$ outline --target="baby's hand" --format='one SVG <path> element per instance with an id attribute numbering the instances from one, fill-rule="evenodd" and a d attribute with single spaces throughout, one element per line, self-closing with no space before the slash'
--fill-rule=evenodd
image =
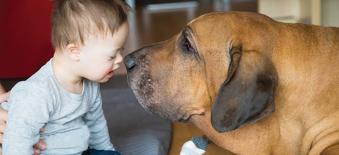
<path id="1" fill-rule="evenodd" d="M 0 143 L 2 143 L 3 137 L 3 133 L 6 126 L 7 116 L 7 111 L 6 111 L 0 107 Z"/>
<path id="2" fill-rule="evenodd" d="M 4 130 L 6 126 L 7 116 L 7 111 L 0 107 L 0 143 L 2 143 L 3 135 Z M 0 104 L 6 101 L 7 101 L 7 100 L 9 96 L 9 92 L 5 93 L 0 93 Z"/>
<path id="3" fill-rule="evenodd" d="M 8 115 L 7 117 L 7 111 L 0 107 L 0 143 L 2 144 L 3 139 L 3 135 L 6 125 Z M 9 96 L 9 92 L 5 92 L 7 93 L 0 93 L 0 104 L 6 101 L 7 101 L 7 100 Z"/>
<path id="4" fill-rule="evenodd" d="M 44 141 L 41 139 L 40 139 L 38 143 L 37 143 L 33 146 L 34 150 L 34 155 L 39 155 L 41 151 L 46 149 L 46 145 Z"/>

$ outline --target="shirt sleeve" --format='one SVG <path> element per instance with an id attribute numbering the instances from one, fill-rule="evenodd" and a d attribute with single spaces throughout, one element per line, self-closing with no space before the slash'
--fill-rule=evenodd
<path id="1" fill-rule="evenodd" d="M 99 87 L 98 85 L 97 89 L 94 102 L 93 104 L 90 104 L 90 108 L 85 117 L 86 124 L 87 124 L 90 131 L 89 147 L 92 149 L 101 150 L 114 150 L 112 143 L 111 143 L 106 120 L 103 113 L 102 104 L 102 100 Z"/>
<path id="2" fill-rule="evenodd" d="M 49 116 L 49 112 L 48 101 L 44 95 L 45 93 L 40 88 L 33 85 L 25 82 L 21 82 L 14 87 L 11 91 L 9 100 L 8 119 L 6 128 L 4 133 L 3 144 L 3 154 L 8 155 L 33 155 L 33 145 L 39 141 L 39 130 L 48 122 Z"/>

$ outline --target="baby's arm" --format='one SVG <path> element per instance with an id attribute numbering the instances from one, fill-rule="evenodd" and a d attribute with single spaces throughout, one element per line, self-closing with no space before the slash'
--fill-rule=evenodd
<path id="1" fill-rule="evenodd" d="M 39 131 L 42 126 L 48 121 L 49 115 L 48 105 L 45 103 L 49 103 L 44 99 L 43 93 L 37 88 L 27 84 L 23 82 L 23 83 L 17 85 L 12 89 L 11 94 L 9 101 L 10 103 L 8 120 L 4 135 L 3 144 L 3 154 L 8 155 L 33 155 L 33 145 L 39 141 Z"/>
<path id="2" fill-rule="evenodd" d="M 108 131 L 106 120 L 103 113 L 101 96 L 99 88 L 98 88 L 96 97 L 95 102 L 96 103 L 91 104 L 90 111 L 86 114 L 85 118 L 86 124 L 87 124 L 90 131 L 89 147 L 92 149 L 101 150 L 114 150 L 112 143 L 111 143 Z"/>

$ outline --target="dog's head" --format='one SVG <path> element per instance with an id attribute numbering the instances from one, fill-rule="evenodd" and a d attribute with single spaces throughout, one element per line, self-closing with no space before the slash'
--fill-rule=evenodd
<path id="1" fill-rule="evenodd" d="M 211 112 L 213 126 L 217 131 L 222 132 L 232 130 L 237 128 L 244 124 L 250 123 L 260 119 L 269 114 L 274 110 L 273 94 L 276 83 L 276 74 L 268 53 L 269 46 L 264 46 L 269 38 L 253 40 L 260 36 L 265 36 L 265 31 L 250 31 L 251 26 L 246 26 L 250 21 L 253 27 L 265 27 L 256 17 L 266 18 L 259 15 L 232 13 L 214 13 L 199 17 L 190 23 L 178 34 L 169 40 L 142 48 L 126 56 L 124 61 L 128 72 L 128 80 L 129 84 L 141 105 L 149 111 L 174 121 L 187 120 L 194 115 L 200 115 L 206 112 Z"/>

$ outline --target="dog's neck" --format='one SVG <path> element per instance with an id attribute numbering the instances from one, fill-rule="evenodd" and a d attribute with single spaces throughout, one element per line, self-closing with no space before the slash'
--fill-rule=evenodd
<path id="1" fill-rule="evenodd" d="M 217 145 L 230 151 L 237 154 L 252 154 L 255 152 L 261 154 L 271 154 L 271 146 L 277 138 L 273 135 L 277 135 L 278 129 L 277 124 L 272 120 L 266 120 L 274 124 L 268 123 L 257 123 L 248 127 L 245 126 L 230 132 L 219 133 L 212 127 L 210 119 L 211 119 L 210 112 L 206 112 L 205 115 L 196 115 L 191 117 L 190 121 L 196 126 L 212 141 Z"/>
<path id="2" fill-rule="evenodd" d="M 217 145 L 234 153 L 242 155 L 243 154 L 261 155 L 266 154 L 280 154 L 283 152 L 287 154 L 310 154 L 311 151 L 314 154 L 319 154 L 328 146 L 336 144 L 336 141 L 327 140 L 330 139 L 337 140 L 334 138 L 339 137 L 339 126 L 335 123 L 339 116 L 339 112 L 334 113 L 324 120 L 319 122 L 311 128 L 305 133 L 301 132 L 303 136 L 296 134 L 292 137 L 288 136 L 289 132 L 293 132 L 293 129 L 299 129 L 293 126 L 290 127 L 285 125 L 282 129 L 276 116 L 272 116 L 252 124 L 243 126 L 231 132 L 219 133 L 212 127 L 210 112 L 208 111 L 203 115 L 195 115 L 191 117 L 190 122 L 200 129 L 207 137 Z M 317 142 L 317 146 L 312 146 L 315 140 Z M 319 134 L 318 130 L 324 131 Z"/>

